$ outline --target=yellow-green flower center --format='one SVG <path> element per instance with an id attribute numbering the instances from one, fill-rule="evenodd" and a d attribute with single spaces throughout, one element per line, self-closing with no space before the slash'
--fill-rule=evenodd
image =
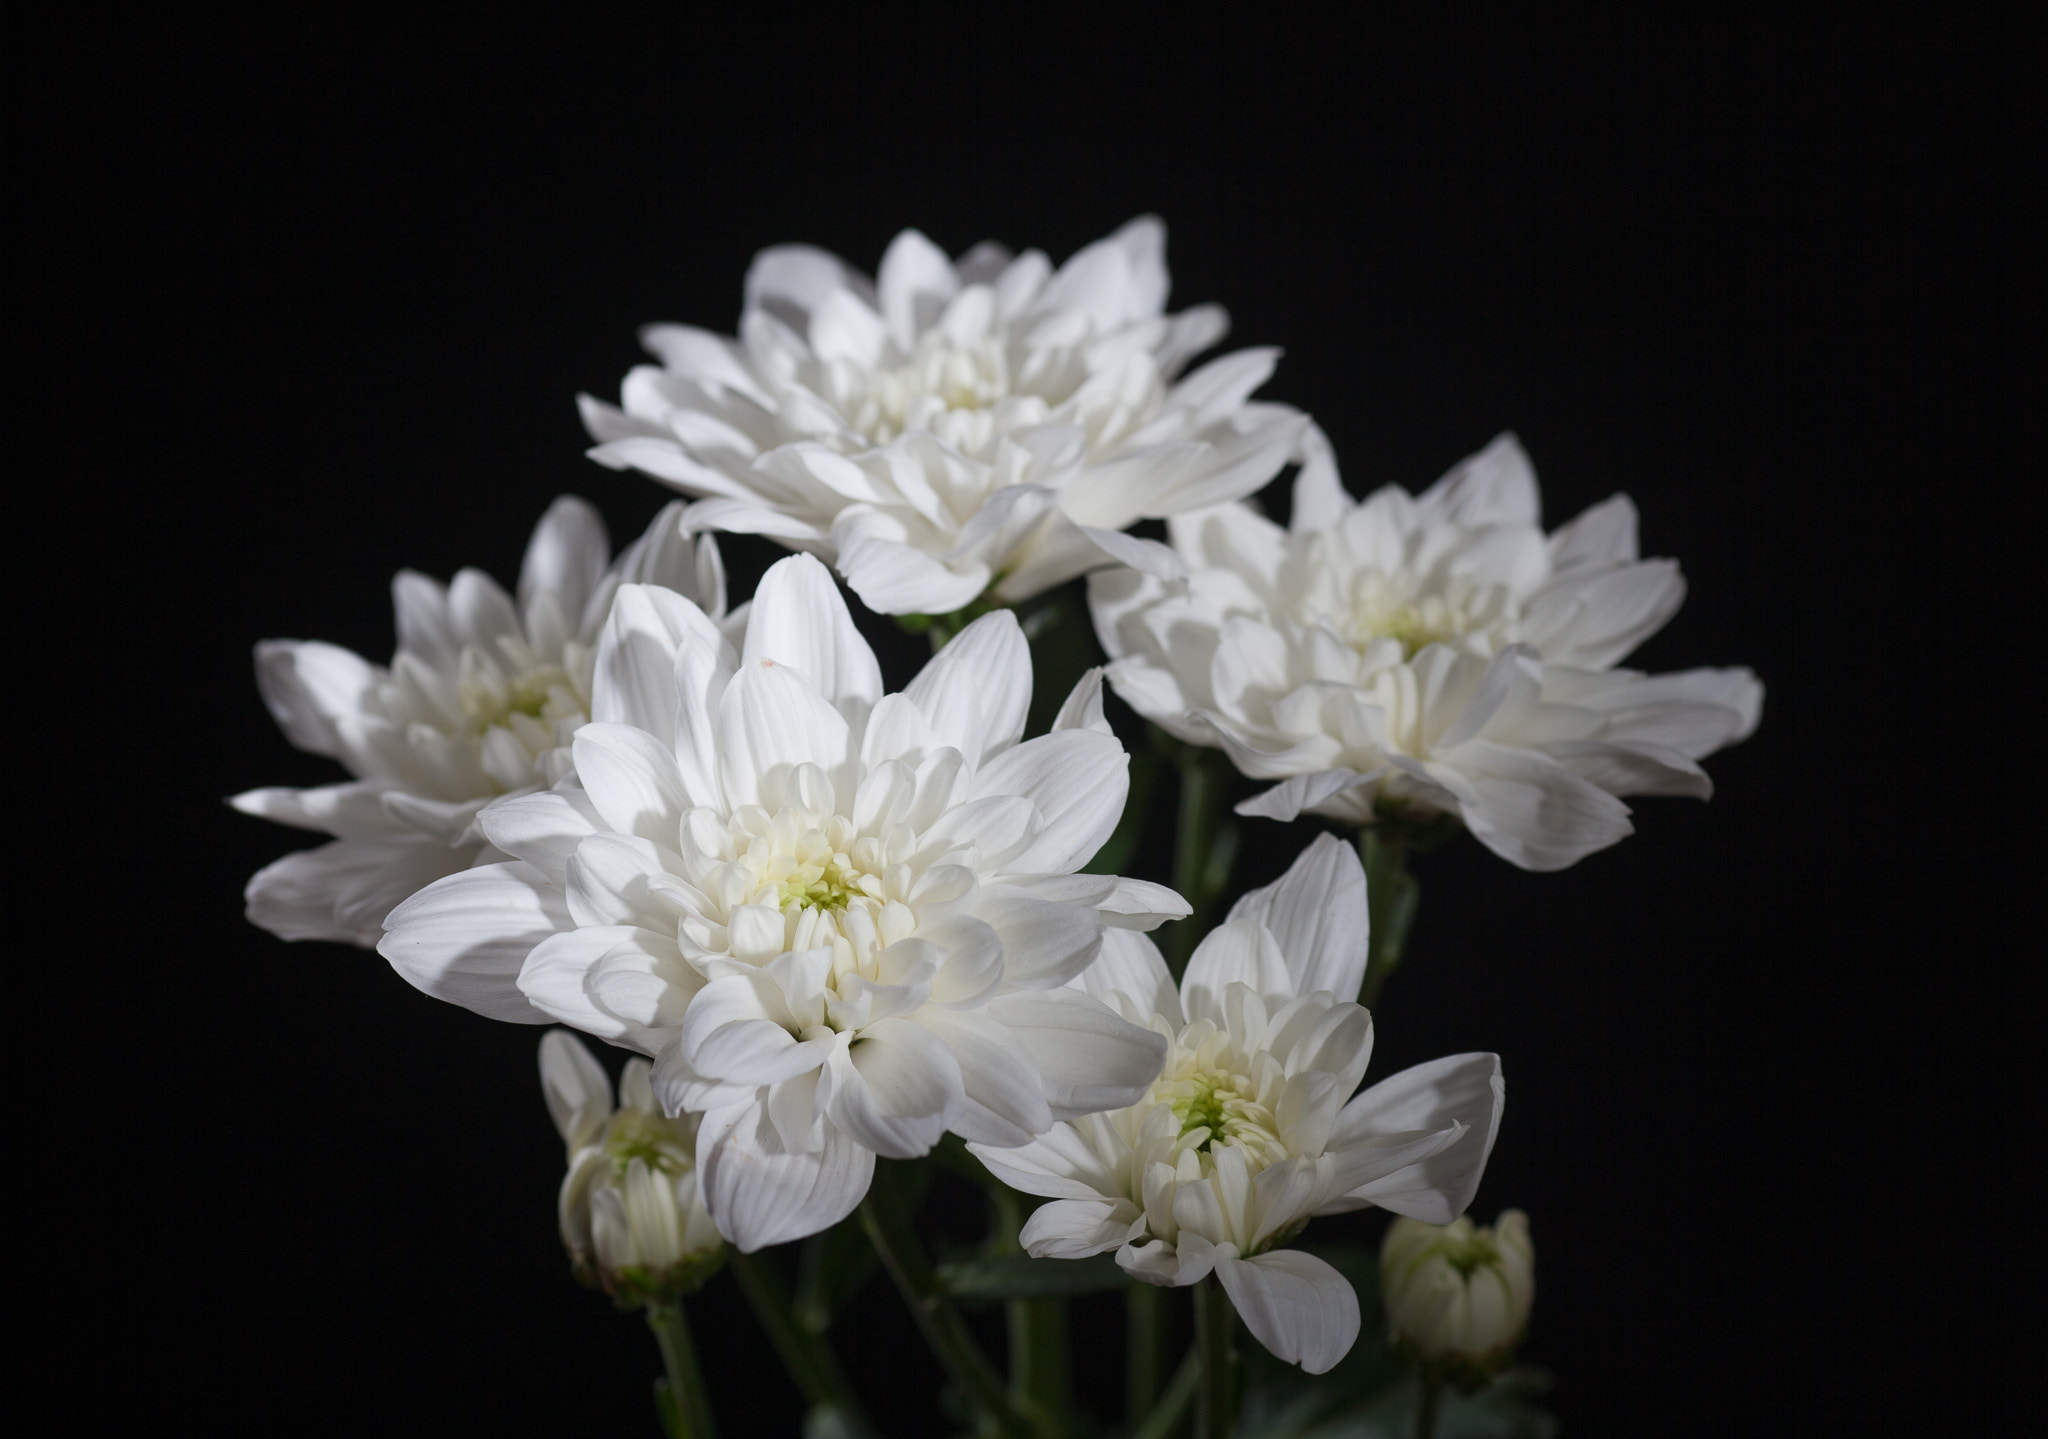
<path id="1" fill-rule="evenodd" d="M 1241 1146 L 1254 1152 L 1263 1165 L 1282 1153 L 1273 1114 L 1254 1095 L 1250 1077 L 1227 1070 L 1199 1069 L 1155 1083 L 1153 1100 L 1168 1104 L 1179 1121 L 1182 1140 L 1196 1139 L 1195 1149 L 1205 1151 L 1218 1143 Z"/>
<path id="2" fill-rule="evenodd" d="M 812 863 L 801 864 L 777 884 L 778 908 L 786 910 L 792 903 L 800 907 L 823 911 L 842 911 L 853 897 L 864 892 L 855 878 L 847 874 L 834 856 L 822 864 Z"/>
<path id="3" fill-rule="evenodd" d="M 687 1172 L 693 1165 L 691 1147 L 674 1123 L 662 1116 L 622 1108 L 613 1115 L 605 1139 L 605 1152 L 610 1161 L 614 1183 L 623 1183 L 632 1160 L 638 1158 L 645 1162 L 651 1170 L 674 1177 Z"/>
<path id="4" fill-rule="evenodd" d="M 1501 1255 L 1492 1233 L 1487 1229 L 1475 1227 L 1467 1234 L 1462 1236 L 1448 1235 L 1434 1251 L 1463 1278 L 1468 1279 L 1479 1269 L 1497 1267 L 1501 1261 Z"/>

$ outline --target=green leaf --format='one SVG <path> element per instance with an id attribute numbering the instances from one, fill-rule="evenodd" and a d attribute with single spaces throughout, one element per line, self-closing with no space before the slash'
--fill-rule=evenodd
<path id="1" fill-rule="evenodd" d="M 1023 1256 L 977 1257 L 940 1264 L 938 1274 L 943 1291 L 953 1298 L 970 1301 L 1054 1297 L 1100 1292 L 1122 1287 L 1128 1281 L 1111 1254 L 1079 1260 L 1035 1259 Z"/>

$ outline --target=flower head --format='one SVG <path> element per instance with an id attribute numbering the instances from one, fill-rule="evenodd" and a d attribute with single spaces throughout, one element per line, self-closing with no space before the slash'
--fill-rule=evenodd
<path id="1" fill-rule="evenodd" d="M 1505 435 L 1418 497 L 1390 485 L 1357 504 L 1347 498 L 1325 453 L 1303 467 L 1287 531 L 1240 504 L 1173 520 L 1172 543 L 1193 573 L 1184 591 L 1129 569 L 1093 577 L 1090 602 L 1117 692 L 1138 711 L 1192 743 L 1221 746 L 1245 775 L 1282 782 L 1238 808 L 1286 821 L 1305 811 L 1359 824 L 1390 815 L 1456 817 L 1493 851 L 1528 870 L 1558 870 L 1630 833 L 1625 795 L 1708 795 L 1712 787 L 1697 761 L 1755 729 L 1763 689 L 1748 669 L 1703 669 L 1653 676 L 1615 666 L 1677 611 L 1684 589 L 1674 562 L 1638 559 L 1634 507 L 1618 495 L 1547 536 L 1539 529 L 1536 478 L 1519 444 Z"/>
<path id="2" fill-rule="evenodd" d="M 569 1167 L 558 1200 L 561 1235 L 579 1274 L 628 1305 L 668 1300 L 694 1290 L 717 1264 L 723 1244 L 704 1203 L 695 1162 L 696 1117 L 670 1118 L 654 1103 L 646 1060 L 629 1060 L 622 1075 L 618 1106 L 614 1109 L 609 1079 L 587 1049 L 563 1030 L 544 1035 L 539 1052 L 542 1083 L 552 1117 L 567 1146 Z"/>
<path id="3" fill-rule="evenodd" d="M 1126 1017 L 1144 1016 L 1169 1045 L 1164 1066 L 1146 1096 L 1123 1110 L 1076 1119 L 1026 1146 L 1006 1150 L 972 1147 L 990 1170 L 1017 1189 L 1051 1198 L 1026 1224 L 1021 1239 L 1034 1256 L 1076 1258 L 1113 1249 L 1125 1270 L 1152 1283 L 1186 1286 L 1214 1272 L 1253 1334 L 1278 1356 L 1319 1374 L 1348 1352 L 1361 1324 L 1356 1296 L 1336 1270 L 1312 1255 L 1284 1247 L 1313 1216 L 1373 1205 L 1436 1221 L 1452 1219 L 1470 1201 L 1494 1141 L 1503 1095 L 1498 1059 L 1489 1053 L 1453 1056 L 1406 1070 L 1353 1097 L 1371 1054 L 1372 1024 L 1367 1011 L 1346 999 L 1363 981 L 1369 935 L 1364 872 L 1350 846 L 1323 834 L 1274 885 L 1247 895 L 1194 953 L 1178 991 L 1151 943 L 1134 934 L 1119 936 L 1104 959 L 1075 983 L 1116 1003 Z"/>
<path id="4" fill-rule="evenodd" d="M 817 1231 L 844 1216 L 865 1192 L 875 1155 L 917 1157 L 948 1129 L 995 1146 L 1022 1143 L 1063 1117 L 1130 1102 L 1156 1075 L 1164 1041 L 1065 983 L 1097 958 L 1106 926 L 1150 927 L 1187 911 L 1177 894 L 1137 881 L 1075 873 L 1108 838 L 1124 805 L 1127 757 L 1101 717 L 1099 674 L 1084 678 L 1045 737 L 1020 740 L 1031 690 L 1029 653 L 1013 615 L 998 611 L 965 628 L 901 694 L 883 695 L 878 667 L 824 566 L 801 555 L 775 564 L 760 583 L 738 651 L 696 605 L 666 589 L 622 587 L 598 650 L 591 723 L 574 736 L 572 781 L 490 806 L 478 821 L 492 843 L 516 859 L 443 879 L 393 912 L 381 951 L 418 987 L 480 1010 L 556 1019 L 656 1058 L 652 1085 L 669 1112 L 700 1111 L 699 1157 L 711 1211 L 723 1233 L 746 1250 Z"/>
<path id="5" fill-rule="evenodd" d="M 341 761 L 353 779 L 312 789 L 266 788 L 241 793 L 230 802 L 243 812 L 335 836 L 333 843 L 288 855 L 257 873 L 245 890 L 249 919 L 285 939 L 327 939 L 374 946 L 392 906 L 441 876 L 496 858 L 474 826 L 476 813 L 493 799 L 550 783 L 567 769 L 569 739 L 588 716 L 596 640 L 621 582 L 658 582 L 688 594 L 716 615 L 724 612 L 724 575 L 712 536 L 691 539 L 681 525 L 681 505 L 666 506 L 644 534 L 608 565 L 609 544 L 601 518 L 585 501 L 563 496 L 542 516 L 526 552 L 515 600 L 481 570 L 463 569 L 449 586 L 407 570 L 393 580 L 399 645 L 389 667 L 375 665 L 340 647 L 316 641 L 268 640 L 256 646 L 257 678 L 265 703 L 294 746 Z"/>
<path id="6" fill-rule="evenodd" d="M 1442 1366 L 1469 1386 L 1505 1363 L 1526 1332 L 1534 1297 L 1533 1252 L 1526 1215 L 1513 1209 L 1504 1212 L 1492 1227 L 1478 1226 L 1462 1217 L 1445 1226 L 1405 1218 L 1395 1219 L 1382 1242 L 1379 1277 L 1392 1339 L 1425 1362 Z"/>
<path id="7" fill-rule="evenodd" d="M 651 326 L 642 337 L 662 365 L 636 367 L 623 383 L 622 410 L 583 397 L 595 459 L 617 468 L 637 468 L 701 500 L 690 512 L 696 526 L 759 533 L 833 561 L 865 604 L 881 613 L 953 613 L 985 593 L 1013 602 L 1112 561 L 1177 574 L 1177 562 L 1162 546 L 1119 534 L 1135 521 L 1235 499 L 1256 490 L 1284 465 L 1305 433 L 1306 419 L 1286 407 L 1249 401 L 1278 358 L 1273 349 L 1238 351 L 1181 377 L 1186 362 L 1221 338 L 1228 321 L 1215 305 L 1166 315 L 1165 227 L 1147 216 L 1077 253 L 1056 271 L 1037 250 L 1019 256 L 985 243 L 953 262 L 915 229 L 897 235 L 872 281 L 827 252 L 795 244 L 764 250 L 750 267 L 738 340 L 683 326 Z"/>

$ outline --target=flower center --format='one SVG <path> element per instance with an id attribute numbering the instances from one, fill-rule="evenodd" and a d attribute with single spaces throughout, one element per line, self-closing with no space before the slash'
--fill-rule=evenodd
<path id="1" fill-rule="evenodd" d="M 1449 642 L 1465 630 L 1464 618 L 1441 593 L 1415 597 L 1378 570 L 1366 570 L 1354 576 L 1351 586 L 1349 615 L 1340 617 L 1340 626 L 1348 642 L 1362 652 L 1377 638 L 1391 638 L 1401 645 L 1404 660 L 1431 643 Z"/>
<path id="2" fill-rule="evenodd" d="M 580 724 L 587 716 L 587 700 L 571 675 L 561 665 L 548 660 L 517 638 L 500 638 L 498 655 L 477 646 L 464 647 L 457 683 L 458 698 L 473 736 L 495 727 L 510 728 L 524 737 L 520 717 L 544 727 L 551 736 L 554 723 L 566 719 Z"/>
<path id="3" fill-rule="evenodd" d="M 1464 1236 L 1448 1232 L 1436 1250 L 1437 1254 L 1463 1278 L 1469 1280 L 1477 1270 L 1500 1266 L 1501 1255 L 1491 1233 L 1474 1226 Z"/>
<path id="4" fill-rule="evenodd" d="M 686 1173 L 693 1165 L 692 1147 L 672 1122 L 661 1116 L 622 1108 L 613 1115 L 605 1139 L 605 1151 L 610 1163 L 614 1182 L 623 1183 L 632 1160 L 641 1159 L 652 1170 L 674 1177 Z"/>
<path id="5" fill-rule="evenodd" d="M 1156 1082 L 1151 1093 L 1154 1102 L 1168 1104 L 1180 1122 L 1181 1141 L 1205 1153 L 1218 1143 L 1245 1148 L 1259 1169 L 1286 1156 L 1272 1112 L 1257 1098 L 1250 1077 L 1224 1068 L 1194 1068 Z"/>
<path id="6" fill-rule="evenodd" d="M 779 907 L 786 910 L 791 906 L 823 911 L 843 911 L 858 890 L 859 881 L 840 862 L 842 856 L 836 852 L 821 864 L 811 861 L 804 862 L 777 883 Z"/>
<path id="7" fill-rule="evenodd" d="M 866 397 L 853 414 L 854 425 L 880 445 L 909 429 L 940 429 L 951 412 L 987 410 L 1011 393 L 1009 366 L 1000 345 L 986 339 L 962 347 L 935 330 L 921 335 L 907 363 L 870 373 Z"/>

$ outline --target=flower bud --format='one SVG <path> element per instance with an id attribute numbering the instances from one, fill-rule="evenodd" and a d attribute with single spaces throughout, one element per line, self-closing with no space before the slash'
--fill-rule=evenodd
<path id="1" fill-rule="evenodd" d="M 715 1270 L 722 1255 L 722 1239 L 707 1212 L 694 1160 L 698 1116 L 667 1117 L 652 1098 L 649 1063 L 639 1057 L 627 1062 L 616 1108 L 605 1072 L 584 1046 L 559 1029 L 542 1038 L 541 1079 L 552 1114 L 569 1150 L 569 1169 L 559 1196 L 560 1231 L 581 1279 L 598 1286 L 626 1306 L 666 1301 L 694 1291 Z"/>
<path id="2" fill-rule="evenodd" d="M 1493 1227 L 1476 1226 L 1466 1217 L 1441 1227 L 1406 1218 L 1396 1218 L 1384 1238 L 1380 1259 L 1381 1287 L 1392 1341 L 1426 1365 L 1432 1365 L 1461 1386 L 1474 1385 L 1505 1364 L 1526 1331 L 1534 1296 L 1533 1251 L 1525 1213 L 1513 1209 L 1504 1212 Z"/>

